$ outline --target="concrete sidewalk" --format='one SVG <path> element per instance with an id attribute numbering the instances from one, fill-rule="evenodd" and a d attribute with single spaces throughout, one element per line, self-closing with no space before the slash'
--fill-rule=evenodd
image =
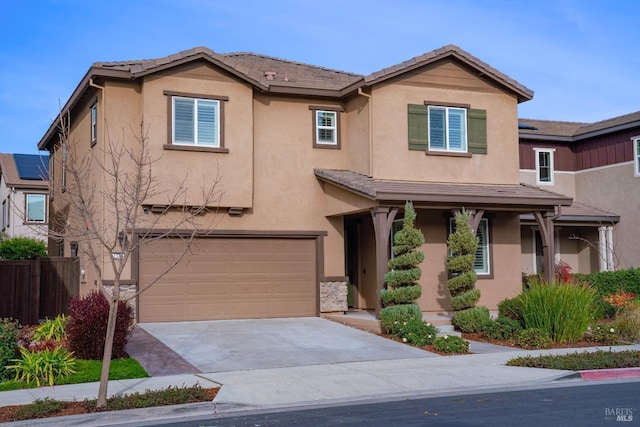
<path id="1" fill-rule="evenodd" d="M 583 351 L 609 350 L 609 347 L 542 350 L 532 351 L 507 349 L 510 351 L 498 352 L 491 348 L 491 353 L 354 362 L 198 374 L 176 375 L 109 382 L 109 395 L 117 395 L 160 389 L 170 386 L 190 386 L 198 383 L 204 387 L 213 387 L 220 385 L 221 389 L 213 403 L 85 415 L 15 423 L 12 425 L 114 425 L 139 421 L 225 413 L 245 410 L 290 407 L 419 395 L 441 395 L 458 391 L 485 390 L 542 385 L 570 376 L 580 382 L 580 375 L 567 371 L 504 366 L 507 360 L 521 355 L 562 354 Z M 97 397 L 98 383 L 90 383 L 0 393 L 0 405 L 26 404 L 47 397 L 62 400 L 81 400 Z M 640 345 L 611 347 L 612 351 L 640 350 Z"/>

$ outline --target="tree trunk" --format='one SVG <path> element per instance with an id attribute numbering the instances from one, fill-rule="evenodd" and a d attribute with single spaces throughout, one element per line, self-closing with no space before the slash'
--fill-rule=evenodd
<path id="1" fill-rule="evenodd" d="M 99 408 L 106 406 L 107 402 L 107 392 L 109 377 L 110 365 L 112 354 L 112 349 L 118 310 L 119 294 L 119 286 L 116 284 L 113 289 L 113 293 L 110 299 L 110 307 L 106 333 L 100 382 L 96 407 Z"/>

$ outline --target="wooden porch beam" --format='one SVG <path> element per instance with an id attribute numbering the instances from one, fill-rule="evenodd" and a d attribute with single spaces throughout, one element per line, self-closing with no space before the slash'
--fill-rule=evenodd
<path id="1" fill-rule="evenodd" d="M 388 270 L 387 266 L 389 258 L 389 242 L 392 225 L 399 208 L 377 207 L 373 207 L 371 211 L 374 227 L 376 246 L 376 318 L 380 319 L 380 313 L 382 306 L 380 293 L 384 286 L 384 277 Z"/>

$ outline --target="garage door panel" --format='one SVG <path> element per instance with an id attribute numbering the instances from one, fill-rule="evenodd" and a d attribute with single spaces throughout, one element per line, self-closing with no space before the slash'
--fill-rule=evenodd
<path id="1" fill-rule="evenodd" d="M 140 322 L 163 321 L 202 320 L 304 316 L 315 316 L 317 311 L 317 282 L 315 266 L 315 241 L 299 239 L 203 238 L 194 242 L 190 251 L 172 271 L 140 296 Z M 140 254 L 140 281 L 142 286 L 155 278 L 158 273 L 177 258 L 177 252 L 184 250 L 183 241 L 172 242 L 157 241 L 149 248 L 142 248 Z"/>

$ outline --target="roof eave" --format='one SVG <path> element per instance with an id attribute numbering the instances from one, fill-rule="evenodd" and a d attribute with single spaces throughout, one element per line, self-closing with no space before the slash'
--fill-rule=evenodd
<path id="1" fill-rule="evenodd" d="M 38 150 L 44 151 L 48 149 L 49 143 L 59 127 L 60 120 L 60 116 L 72 109 L 88 89 L 90 85 L 91 80 L 99 77 L 106 78 L 131 79 L 131 73 L 123 70 L 107 69 L 101 67 L 91 66 L 75 89 L 50 126 L 38 143 Z"/>
<path id="2" fill-rule="evenodd" d="M 570 198 L 559 197 L 555 198 L 541 198 L 518 196 L 503 196 L 470 195 L 450 194 L 452 195 L 434 194 L 396 193 L 377 192 L 376 199 L 380 201 L 405 200 L 412 200 L 416 202 L 441 203 L 460 205 L 469 204 L 487 206 L 509 206 L 513 207 L 518 206 L 532 206 L 548 208 L 552 208 L 556 206 L 570 206 L 573 200 Z"/>

